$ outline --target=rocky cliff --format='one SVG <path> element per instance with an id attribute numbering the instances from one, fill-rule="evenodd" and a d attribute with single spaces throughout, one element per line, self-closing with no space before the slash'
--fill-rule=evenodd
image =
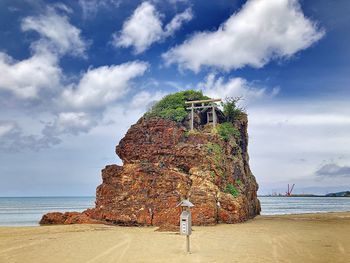
<path id="1" fill-rule="evenodd" d="M 255 216 L 260 213 L 260 205 L 257 196 L 258 185 L 249 167 L 249 159 L 247 149 L 248 142 L 247 125 L 247 117 L 244 113 L 231 122 L 235 132 L 224 138 L 216 129 L 212 129 L 211 124 L 200 126 L 200 115 L 196 114 L 195 119 L 197 119 L 196 130 L 191 132 L 188 128 L 188 119 L 180 122 L 158 117 L 143 117 L 135 124 L 130 127 L 125 136 L 116 147 L 116 152 L 123 162 L 123 166 L 115 165 L 108 165 L 102 171 L 102 184 L 97 187 L 96 196 L 96 206 L 81 213 L 51 213 L 44 215 L 40 223 L 44 224 L 99 223 L 105 223 L 121 225 L 139 225 L 172 226 L 178 225 L 180 210 L 176 206 L 182 199 L 189 198 L 195 206 L 192 210 L 193 225 L 211 225 L 219 223 L 235 223 L 244 221 Z"/>

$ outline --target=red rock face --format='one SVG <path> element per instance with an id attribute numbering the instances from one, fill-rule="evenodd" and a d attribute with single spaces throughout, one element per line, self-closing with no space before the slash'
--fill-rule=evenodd
<path id="1" fill-rule="evenodd" d="M 85 213 L 73 212 L 59 213 L 61 212 L 54 212 L 52 213 L 48 213 L 43 216 L 39 223 L 42 225 L 61 224 L 92 224 L 101 223 L 101 222 L 94 220 L 86 214 Z"/>
<path id="2" fill-rule="evenodd" d="M 62 223 L 101 222 L 122 225 L 139 225 L 174 226 L 179 224 L 180 209 L 175 205 L 186 197 L 196 206 L 192 210 L 193 225 L 211 225 L 219 223 L 235 223 L 244 221 L 260 213 L 260 206 L 257 196 L 258 186 L 253 175 L 250 170 L 247 149 L 248 140 L 247 129 L 247 119 L 244 115 L 240 120 L 236 120 L 234 125 L 240 132 L 240 138 L 232 138 L 227 142 L 223 140 L 214 132 L 207 132 L 189 133 L 182 124 L 159 118 L 146 119 L 142 118 L 135 124 L 131 126 L 127 133 L 116 148 L 116 152 L 123 161 L 124 166 L 108 165 L 102 171 L 102 184 L 96 188 L 96 207 L 82 212 L 81 217 L 77 215 L 64 217 L 65 214 L 51 213 L 44 216 L 41 223 Z M 234 186 L 238 191 L 238 196 L 234 196 L 226 190 L 228 185 Z"/>

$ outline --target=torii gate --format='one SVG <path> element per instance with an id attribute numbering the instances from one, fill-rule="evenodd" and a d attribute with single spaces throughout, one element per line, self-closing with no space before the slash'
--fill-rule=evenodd
<path id="1" fill-rule="evenodd" d="M 217 106 L 215 102 L 218 102 L 222 100 L 220 99 L 209 99 L 207 100 L 188 101 L 184 102 L 187 104 L 191 104 L 191 106 L 192 107 L 186 108 L 191 110 L 191 130 L 193 130 L 194 114 L 194 109 L 199 109 L 212 108 L 213 127 L 215 127 L 217 122 L 217 118 L 215 108 L 216 110 Z M 200 106 L 197 105 L 200 104 Z"/>

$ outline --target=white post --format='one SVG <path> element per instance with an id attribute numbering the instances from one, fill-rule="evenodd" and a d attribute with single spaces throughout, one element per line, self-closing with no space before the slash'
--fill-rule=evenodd
<path id="1" fill-rule="evenodd" d="M 191 131 L 193 131 L 194 127 L 193 128 L 194 124 L 194 105 L 192 102 L 191 107 Z"/>
<path id="2" fill-rule="evenodd" d="M 212 107 L 213 122 L 213 127 L 217 126 L 216 125 L 216 120 L 217 122 L 216 117 L 216 113 L 214 103 Z"/>

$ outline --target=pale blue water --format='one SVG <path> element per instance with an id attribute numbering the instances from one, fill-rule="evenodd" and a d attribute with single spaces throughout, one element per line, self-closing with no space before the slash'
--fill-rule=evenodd
<path id="1" fill-rule="evenodd" d="M 80 212 L 88 208 L 94 207 L 95 197 L 0 197 L 0 226 L 33 226 L 37 225 L 41 218 L 43 214 L 50 212 L 59 212 L 76 211 Z"/>
<path id="2" fill-rule="evenodd" d="M 88 208 L 94 207 L 95 197 L 14 197 L 10 198 L 6 197 L 0 197 L 0 226 L 37 226 L 40 219 L 43 214 L 56 211 L 64 212 L 69 211 L 82 211 Z M 314 198 L 312 197 L 259 197 L 262 209 L 261 215 L 289 214 L 302 213 L 329 212 L 350 211 L 350 198 L 332 197 L 325 198 L 321 197 Z"/>
<path id="3" fill-rule="evenodd" d="M 267 215 L 290 214 L 308 213 L 331 212 L 335 212 L 350 211 L 350 198 L 344 197 L 259 197 L 261 204 L 262 211 L 261 212 L 262 215 Z"/>

